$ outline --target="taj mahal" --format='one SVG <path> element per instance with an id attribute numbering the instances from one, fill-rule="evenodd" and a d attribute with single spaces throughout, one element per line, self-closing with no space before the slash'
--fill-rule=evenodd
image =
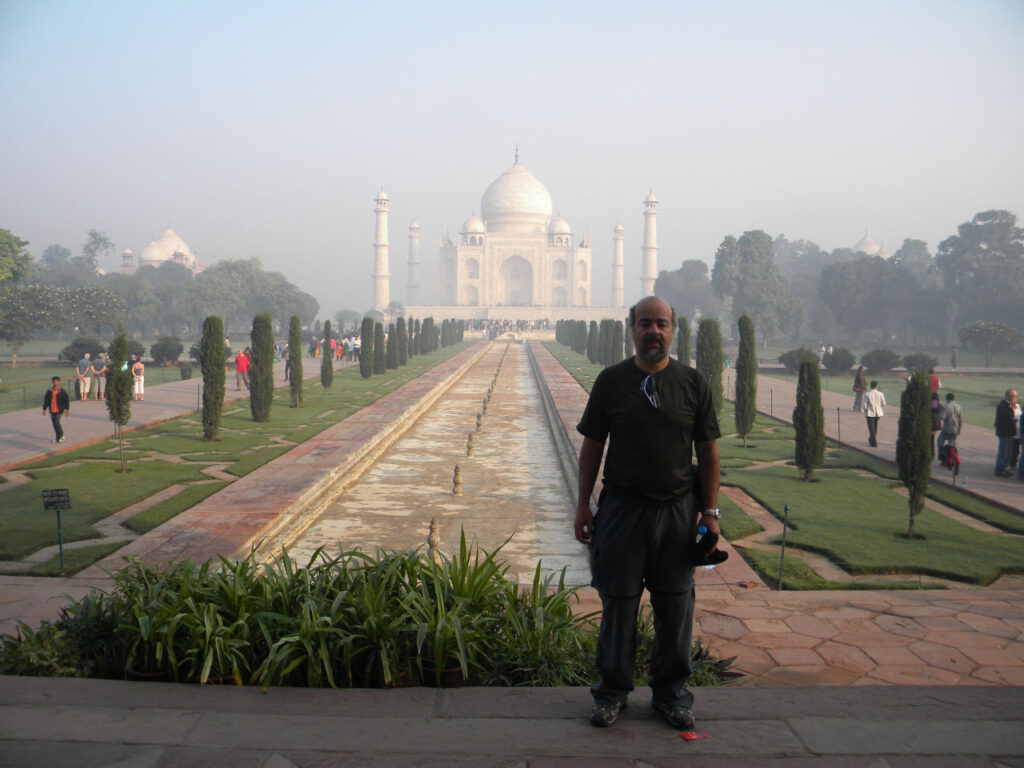
<path id="1" fill-rule="evenodd" d="M 479 216 L 471 215 L 455 237 L 442 228 L 439 238 L 438 307 L 421 304 L 420 227 L 414 220 L 409 228 L 407 299 L 403 306 L 407 314 L 419 316 L 431 315 L 470 320 L 544 320 L 621 318 L 625 312 L 623 278 L 623 229 L 620 223 L 612 230 L 613 258 L 609 267 L 612 278 L 611 302 L 595 302 L 592 287 L 594 265 L 590 232 L 574 233 L 569 223 L 555 214 L 550 191 L 519 162 L 517 150 L 513 165 L 486 188 L 481 199 Z M 373 309 L 385 313 L 392 302 L 390 287 L 389 197 L 382 188 L 375 200 L 376 225 Z M 643 202 L 644 226 L 640 296 L 652 294 L 657 273 L 657 201 L 652 192 Z"/>

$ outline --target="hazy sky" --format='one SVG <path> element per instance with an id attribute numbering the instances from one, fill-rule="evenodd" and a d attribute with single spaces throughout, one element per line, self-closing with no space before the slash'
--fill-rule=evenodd
<path id="1" fill-rule="evenodd" d="M 595 305 L 610 303 L 612 228 L 625 226 L 626 301 L 638 299 L 643 198 L 653 189 L 659 204 L 660 269 L 675 269 L 687 257 L 711 261 L 723 236 L 754 229 L 815 241 L 825 249 L 851 246 L 867 231 L 892 252 L 909 236 L 935 246 L 978 211 L 1002 207 L 1024 217 L 1024 2 L 1017 0 L 842 2 L 457 2 L 141 2 L 0 0 L 0 226 L 28 240 L 37 259 L 51 242 L 79 251 L 90 227 L 106 233 L 119 249 L 102 267 L 115 269 L 126 246 L 137 254 L 171 225 L 203 261 L 255 256 L 319 299 L 323 318 L 344 307 L 364 311 L 372 305 L 374 198 L 382 186 L 391 197 L 391 299 L 405 301 L 408 224 L 419 221 L 425 295 L 436 295 L 437 239 L 442 227 L 457 233 L 489 184 L 511 165 L 516 142 L 522 164 L 548 187 L 556 209 L 579 235 L 592 231 Z"/>

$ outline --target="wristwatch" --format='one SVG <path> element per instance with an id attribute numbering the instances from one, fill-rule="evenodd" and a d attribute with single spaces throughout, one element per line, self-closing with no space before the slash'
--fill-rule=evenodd
<path id="1" fill-rule="evenodd" d="M 720 519 L 721 516 L 719 508 L 710 508 L 703 511 L 702 516 L 710 517 L 716 519 Z"/>

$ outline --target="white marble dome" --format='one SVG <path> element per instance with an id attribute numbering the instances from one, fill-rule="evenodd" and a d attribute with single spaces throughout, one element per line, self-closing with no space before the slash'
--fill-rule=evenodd
<path id="1" fill-rule="evenodd" d="M 172 229 L 168 228 L 158 239 L 150 242 L 143 250 L 139 258 L 139 266 L 150 265 L 157 267 L 165 261 L 175 261 L 191 269 L 195 266 L 196 258 L 184 240 Z"/>
<path id="2" fill-rule="evenodd" d="M 556 217 L 550 222 L 549 231 L 552 234 L 571 234 L 571 229 L 568 223 L 562 217 Z"/>
<path id="3" fill-rule="evenodd" d="M 481 200 L 481 213 L 489 232 L 545 232 L 552 216 L 553 206 L 550 194 L 544 185 L 534 176 L 517 162 L 486 189 Z"/>
<path id="4" fill-rule="evenodd" d="M 877 255 L 880 250 L 880 246 L 870 238 L 866 231 L 864 235 L 851 249 L 855 252 L 861 252 L 870 255 Z"/>
<path id="5" fill-rule="evenodd" d="M 487 231 L 483 221 L 478 216 L 472 215 L 464 224 L 462 232 L 469 234 L 483 234 Z"/>

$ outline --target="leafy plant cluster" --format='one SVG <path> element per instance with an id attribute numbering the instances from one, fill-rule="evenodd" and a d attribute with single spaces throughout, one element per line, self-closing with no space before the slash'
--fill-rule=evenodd
<path id="1" fill-rule="evenodd" d="M 594 616 L 573 613 L 577 589 L 566 587 L 563 574 L 543 576 L 538 562 L 531 587 L 506 579 L 507 565 L 467 541 L 463 532 L 458 552 L 451 557 L 416 551 L 367 554 L 355 549 L 330 558 L 320 549 L 303 568 L 285 556 L 264 567 L 251 557 L 234 563 L 221 559 L 219 568 L 182 561 L 157 570 L 135 561 L 116 575 L 111 594 L 95 592 L 64 607 L 60 618 L 35 630 L 21 623 L 17 634 L 0 637 L 0 674 L 121 678 L 159 678 L 182 682 L 335 687 L 388 687 L 440 683 L 443 671 L 457 669 L 466 684 L 510 686 L 582 685 L 590 682 L 595 638 Z M 700 684 L 718 684 L 732 660 L 719 661 L 697 642 L 694 657 Z M 651 628 L 640 616 L 640 652 L 651 645 Z"/>

